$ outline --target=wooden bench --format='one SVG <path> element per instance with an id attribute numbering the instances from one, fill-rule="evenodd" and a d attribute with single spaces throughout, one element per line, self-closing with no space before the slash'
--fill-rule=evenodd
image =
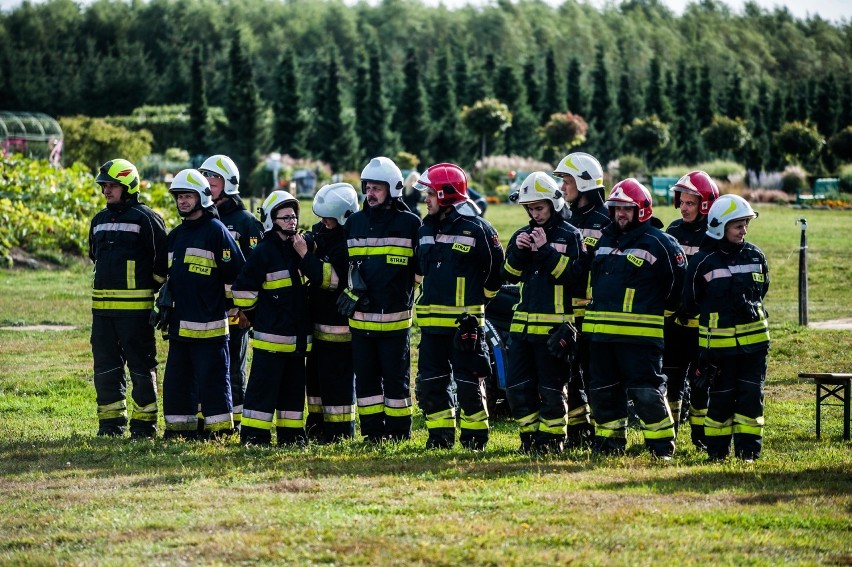
<path id="1" fill-rule="evenodd" d="M 816 424 L 816 435 L 819 440 L 821 433 L 821 406 L 839 406 L 842 404 L 832 403 L 835 399 L 842 401 L 843 413 L 843 440 L 850 440 L 850 405 L 852 405 L 852 374 L 844 373 L 798 373 L 799 378 L 812 379 L 816 386 L 816 404 L 815 408 Z"/>

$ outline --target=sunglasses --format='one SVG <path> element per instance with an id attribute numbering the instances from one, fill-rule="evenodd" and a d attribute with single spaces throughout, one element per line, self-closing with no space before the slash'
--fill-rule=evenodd
<path id="1" fill-rule="evenodd" d="M 214 172 L 208 171 L 202 171 L 202 176 L 206 178 L 213 178 L 224 179 L 224 177 Z"/>

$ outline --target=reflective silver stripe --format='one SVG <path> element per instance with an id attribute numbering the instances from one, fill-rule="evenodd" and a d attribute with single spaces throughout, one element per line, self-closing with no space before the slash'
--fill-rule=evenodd
<path id="1" fill-rule="evenodd" d="M 333 291 L 338 289 L 340 282 L 340 278 L 332 266 L 331 270 L 330 279 L 328 287 L 328 290 Z"/>
<path id="2" fill-rule="evenodd" d="M 135 233 L 139 233 L 141 228 L 139 224 L 123 223 L 105 223 L 96 226 L 93 231 L 94 234 L 103 231 L 119 231 Z"/>
<path id="3" fill-rule="evenodd" d="M 696 254 L 700 249 L 700 247 L 696 246 L 689 246 L 681 245 L 684 251 L 687 256 L 692 256 Z"/>
<path id="4" fill-rule="evenodd" d="M 239 405 L 234 405 L 233 408 L 233 413 L 236 414 L 242 414 L 243 409 L 243 405 L 241 404 Z"/>
<path id="5" fill-rule="evenodd" d="M 197 415 L 193 414 L 194 415 L 165 415 L 164 417 L 166 424 L 180 424 L 193 423 L 197 422 Z"/>
<path id="6" fill-rule="evenodd" d="M 225 414 L 220 414 L 212 416 L 205 416 L 204 419 L 205 424 L 214 424 L 219 423 L 228 422 L 232 420 L 232 413 L 227 413 Z"/>
<path id="7" fill-rule="evenodd" d="M 267 273 L 266 276 L 266 281 L 275 281 L 290 278 L 289 270 L 282 270 L 277 272 Z"/>
<path id="8" fill-rule="evenodd" d="M 271 422 L 273 418 L 273 413 L 269 412 L 263 412 L 255 410 L 243 410 L 243 417 L 245 418 L 256 419 L 260 421 L 264 421 Z"/>
<path id="9" fill-rule="evenodd" d="M 219 329 L 223 329 L 228 326 L 227 319 L 217 320 L 218 321 L 204 322 L 180 321 L 180 328 L 190 330 L 199 331 L 203 331 Z"/>
<path id="10" fill-rule="evenodd" d="M 729 267 L 731 273 L 758 273 L 762 272 L 762 266 L 759 264 L 748 264 L 744 265 L 734 265 Z"/>
<path id="11" fill-rule="evenodd" d="M 384 395 L 376 395 L 357 399 L 357 405 L 362 407 L 367 406 L 380 404 L 384 403 Z"/>
<path id="12" fill-rule="evenodd" d="M 169 251 L 168 254 L 168 265 L 171 265 L 172 263 L 174 253 L 171 251 Z"/>
<path id="13" fill-rule="evenodd" d="M 400 321 L 411 318 L 411 310 L 407 310 L 402 312 L 388 313 L 366 313 L 357 311 L 353 314 L 352 319 L 361 321 L 374 322 L 387 322 Z"/>
<path id="14" fill-rule="evenodd" d="M 384 246 L 413 247 L 413 240 L 405 238 L 392 238 L 358 238 L 346 240 L 348 247 L 373 247 Z"/>
<path id="15" fill-rule="evenodd" d="M 229 232 L 234 240 L 237 241 L 240 239 L 241 235 L 238 231 L 234 230 L 229 230 Z"/>
<path id="16" fill-rule="evenodd" d="M 732 276 L 731 271 L 727 269 L 716 269 L 711 271 L 704 274 L 704 279 L 708 282 L 714 279 L 724 278 Z"/>
<path id="17" fill-rule="evenodd" d="M 435 242 L 448 244 L 457 243 L 466 245 L 475 246 L 476 242 L 475 238 L 468 236 L 457 235 L 443 234 L 439 234 Z"/>
<path id="18" fill-rule="evenodd" d="M 318 324 L 314 324 L 314 330 L 318 332 L 337 335 L 348 334 L 350 331 L 348 325 L 339 326 L 331 325 Z"/>
<path id="19" fill-rule="evenodd" d="M 555 250 L 561 254 L 565 254 L 567 250 L 567 244 L 563 243 L 550 243 L 550 246 Z"/>
<path id="20" fill-rule="evenodd" d="M 420 238 L 419 242 L 421 246 L 425 245 L 434 244 L 436 239 L 432 236 L 424 236 Z"/>
<path id="21" fill-rule="evenodd" d="M 384 403 L 387 407 L 394 408 L 403 408 L 412 406 L 412 401 L 410 397 L 409 398 L 397 399 L 385 398 Z"/>
<path id="22" fill-rule="evenodd" d="M 233 294 L 234 299 L 255 299 L 258 295 L 258 291 L 232 291 L 232 296 Z"/>
<path id="23" fill-rule="evenodd" d="M 309 405 L 322 405 L 322 402 L 320 397 L 318 397 L 308 396 L 307 400 Z"/>
<path id="24" fill-rule="evenodd" d="M 344 405 L 342 406 L 323 406 L 323 411 L 328 414 L 343 415 L 353 414 L 355 411 L 355 406 L 349 405 Z"/>
<path id="25" fill-rule="evenodd" d="M 596 250 L 596 254 L 604 255 L 607 254 L 612 254 L 615 249 L 611 247 L 598 247 Z"/>
<path id="26" fill-rule="evenodd" d="M 296 344 L 298 336 L 285 336 L 269 333 L 260 332 L 254 331 L 254 339 L 278 344 Z"/>
<path id="27" fill-rule="evenodd" d="M 198 248 L 187 248 L 185 252 L 185 256 L 194 256 L 201 257 L 209 259 L 214 259 L 215 257 L 214 253 L 210 251 Z"/>
<path id="28" fill-rule="evenodd" d="M 281 419 L 296 420 L 302 420 L 304 417 L 304 412 L 292 411 L 277 411 L 276 414 L 277 418 Z"/>
<path id="29" fill-rule="evenodd" d="M 585 228 L 581 230 L 581 234 L 586 237 L 590 236 L 599 239 L 602 235 L 602 230 L 596 229 L 589 229 Z"/>

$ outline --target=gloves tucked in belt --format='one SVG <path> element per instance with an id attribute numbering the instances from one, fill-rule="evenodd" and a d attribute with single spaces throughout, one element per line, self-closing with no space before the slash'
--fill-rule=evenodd
<path id="1" fill-rule="evenodd" d="M 361 262 L 358 263 L 350 265 L 348 282 L 348 286 L 339 296 L 336 304 L 338 312 L 345 317 L 351 317 L 354 313 L 360 301 L 363 309 L 367 308 L 368 299 L 365 298 L 367 287 L 360 270 Z"/>
<path id="2" fill-rule="evenodd" d="M 550 353 L 556 358 L 569 363 L 573 360 L 576 352 L 577 342 L 577 329 L 569 322 L 565 322 L 552 333 L 547 342 L 547 346 Z"/>
<path id="3" fill-rule="evenodd" d="M 480 341 L 480 329 L 478 320 L 475 316 L 465 312 L 454 321 L 459 325 L 453 340 L 454 347 L 458 350 L 464 352 L 474 352 L 481 348 Z"/>
<path id="4" fill-rule="evenodd" d="M 761 305 L 759 302 L 753 301 L 748 299 L 745 294 L 742 294 L 736 304 L 737 313 L 748 321 L 752 322 L 760 320 L 760 311 Z"/>
<path id="5" fill-rule="evenodd" d="M 170 289 L 168 279 L 162 286 L 159 291 L 155 305 L 150 314 L 149 319 L 149 324 L 159 331 L 167 332 L 169 327 L 169 321 L 173 307 L 173 300 Z"/>
<path id="6" fill-rule="evenodd" d="M 697 390 L 707 391 L 714 384 L 719 372 L 718 363 L 718 355 L 710 350 L 706 349 L 699 352 L 699 358 L 697 367 L 694 374 L 693 385 Z"/>

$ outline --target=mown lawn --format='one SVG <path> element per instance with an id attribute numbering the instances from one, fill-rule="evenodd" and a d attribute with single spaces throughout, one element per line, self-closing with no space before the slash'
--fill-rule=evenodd
<path id="1" fill-rule="evenodd" d="M 628 456 L 600 459 L 577 449 L 557 458 L 519 456 L 514 425 L 499 419 L 486 452 L 424 451 L 425 430 L 418 416 L 412 442 L 374 447 L 355 442 L 296 450 L 241 448 L 234 439 L 213 443 L 172 443 L 95 438 L 96 420 L 88 337 L 90 268 L 84 263 L 63 271 L 0 271 L 0 325 L 67 324 L 77 328 L 61 332 L 0 330 L 0 493 L 6 509 L 0 516 L 0 564 L 332 564 L 429 565 L 662 564 L 852 564 L 852 444 L 841 439 L 841 408 L 824 409 L 823 438 L 814 439 L 814 387 L 796 378 L 799 371 L 852 371 L 852 332 L 805 329 L 795 326 L 799 210 L 763 206 L 748 238 L 767 251 L 773 284 L 767 302 L 772 320 L 764 456 L 755 463 L 710 464 L 683 442 L 671 464 L 654 463 L 641 448 L 639 432 L 631 429 Z M 807 211 L 810 241 L 811 321 L 852 315 L 850 304 L 851 239 L 837 237 L 849 223 L 849 212 Z M 487 211 L 505 241 L 524 220 L 521 209 L 500 205 Z M 672 209 L 658 211 L 668 222 L 677 213 Z M 161 361 L 168 345 L 160 343 Z"/>

